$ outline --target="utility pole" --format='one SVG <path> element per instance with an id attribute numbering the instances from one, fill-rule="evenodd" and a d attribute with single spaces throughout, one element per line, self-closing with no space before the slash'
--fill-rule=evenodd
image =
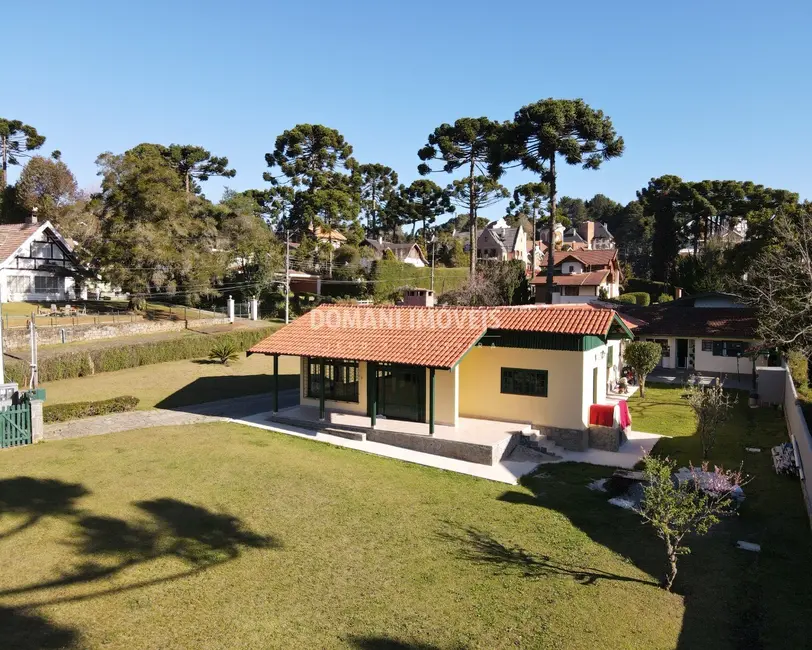
<path id="1" fill-rule="evenodd" d="M 433 294 L 434 290 L 435 278 L 435 260 L 436 238 L 436 233 L 433 233 L 431 241 L 432 248 L 431 259 L 431 275 L 430 288 Z"/>
<path id="2" fill-rule="evenodd" d="M 289 313 L 290 273 L 290 232 L 286 227 L 286 260 L 285 283 L 285 324 L 289 324 Z"/>
<path id="3" fill-rule="evenodd" d="M 0 302 L 0 384 L 5 384 L 4 361 L 4 352 L 3 337 L 4 333 L 2 325 L 2 307 Z"/>
<path id="4" fill-rule="evenodd" d="M 35 313 L 32 311 L 29 323 L 29 329 L 31 352 L 30 375 L 30 379 L 29 386 L 30 390 L 36 390 L 38 387 L 38 376 L 37 353 L 37 344 L 35 318 Z"/>

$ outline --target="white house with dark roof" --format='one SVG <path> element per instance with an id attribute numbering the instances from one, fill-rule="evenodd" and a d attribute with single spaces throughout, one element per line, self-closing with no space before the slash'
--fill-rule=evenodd
<path id="1" fill-rule="evenodd" d="M 621 274 L 616 249 L 597 250 L 553 251 L 554 276 L 553 283 L 553 304 L 569 304 L 586 303 L 601 299 L 612 299 L 620 295 Z M 546 267 L 548 263 L 549 253 L 542 260 L 542 270 L 531 282 L 538 303 L 546 303 L 547 291 Z"/>
<path id="2" fill-rule="evenodd" d="M 82 269 L 69 244 L 49 221 L 38 223 L 35 216 L 31 216 L 23 223 L 0 225 L 0 302 L 38 301 L 43 302 L 65 301 L 79 298 L 76 278 L 85 276 L 86 272 Z"/>
<path id="3" fill-rule="evenodd" d="M 375 259 L 381 259 L 387 250 L 391 251 L 395 258 L 399 261 L 420 268 L 430 265 L 429 264 L 420 246 L 416 242 L 398 243 L 384 241 L 382 238 L 374 239 L 366 238 L 361 242 L 360 246 L 372 249 Z"/>

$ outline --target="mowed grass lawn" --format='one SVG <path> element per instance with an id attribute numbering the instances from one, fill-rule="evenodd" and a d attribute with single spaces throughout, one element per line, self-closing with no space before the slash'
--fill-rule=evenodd
<path id="1" fill-rule="evenodd" d="M 678 590 L 686 595 L 685 647 L 788 648 L 812 647 L 812 587 L 802 576 L 812 575 L 812 535 L 798 479 L 775 475 L 769 448 L 788 441 L 785 422 L 780 411 L 768 408 L 751 409 L 747 406 L 747 391 L 736 391 L 737 401 L 730 418 L 720 429 L 717 442 L 710 455 L 711 465 L 720 464 L 729 469 L 740 465 L 753 480 L 745 486 L 746 500 L 738 517 L 725 521 L 706 538 L 692 541 L 693 554 L 683 559 L 684 575 L 678 578 Z M 629 401 L 634 429 L 672 436 L 659 442 L 653 452 L 679 460 L 680 465 L 701 463 L 701 443 L 694 434 L 695 422 L 682 388 L 650 385 L 643 400 L 637 394 Z M 763 546 L 760 555 L 733 549 L 738 540 L 753 541 Z M 747 447 L 762 449 L 757 453 L 745 451 Z"/>
<path id="2" fill-rule="evenodd" d="M 101 400 L 124 395 L 133 395 L 140 399 L 139 408 L 146 409 L 158 406 L 170 408 L 247 395 L 272 392 L 273 358 L 263 355 L 254 355 L 247 357 L 241 352 L 238 359 L 227 366 L 205 360 L 186 360 L 156 364 L 118 371 L 102 373 L 92 376 L 46 383 L 42 385 L 46 390 L 46 405 L 69 402 Z M 280 390 L 297 387 L 299 376 L 299 357 L 279 357 Z"/>
<path id="3" fill-rule="evenodd" d="M 547 477 L 534 479 L 544 494 L 405 463 L 239 425 L 219 423 L 194 427 L 168 428 L 41 444 L 0 455 L 0 628 L 7 648 L 265 648 L 450 649 L 465 648 L 672 649 L 679 637 L 684 610 L 682 596 L 661 591 L 649 575 L 621 553 L 592 538 L 595 525 L 619 537 L 629 528 L 629 543 L 650 542 L 631 514 L 608 507 L 604 496 L 586 490 L 583 483 L 606 469 L 552 466 Z M 572 520 L 576 519 L 593 518 L 586 529 Z"/>

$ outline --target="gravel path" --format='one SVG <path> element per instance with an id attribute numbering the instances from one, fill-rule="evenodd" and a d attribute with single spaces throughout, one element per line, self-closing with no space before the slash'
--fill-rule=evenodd
<path id="1" fill-rule="evenodd" d="M 174 410 L 155 409 L 112 414 L 59 423 L 46 424 L 44 428 L 44 440 L 57 440 L 105 434 L 152 427 L 185 425 L 239 419 L 271 410 L 271 397 L 268 393 L 199 404 Z M 280 403 L 279 408 L 285 408 L 299 402 L 299 388 L 279 392 Z"/>
<path id="2" fill-rule="evenodd" d="M 44 428 L 44 440 L 58 440 L 106 434 L 144 428 L 195 424 L 208 422 L 221 421 L 226 418 L 176 411 L 156 410 L 137 411 L 100 416 L 60 423 L 47 424 Z"/>

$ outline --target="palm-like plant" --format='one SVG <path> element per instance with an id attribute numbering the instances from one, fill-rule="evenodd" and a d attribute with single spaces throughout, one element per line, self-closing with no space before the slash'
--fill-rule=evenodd
<path id="1" fill-rule="evenodd" d="M 237 360 L 238 356 L 237 350 L 234 344 L 229 342 L 222 342 L 214 345 L 211 350 L 209 355 L 209 359 L 219 362 L 227 366 L 229 362 Z"/>

